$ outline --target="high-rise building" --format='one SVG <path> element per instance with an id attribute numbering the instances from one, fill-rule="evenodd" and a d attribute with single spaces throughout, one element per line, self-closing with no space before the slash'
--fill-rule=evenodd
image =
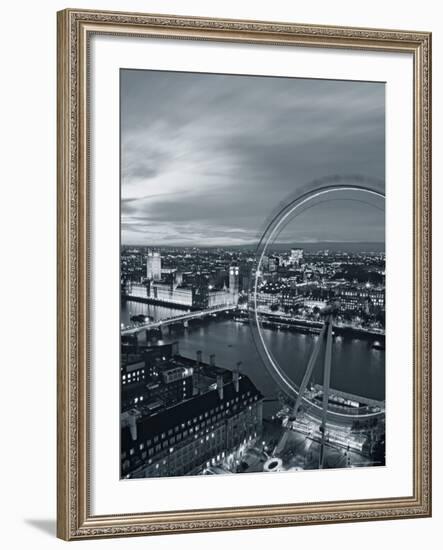
<path id="1" fill-rule="evenodd" d="M 300 265 L 300 264 L 303 259 L 303 249 L 291 249 L 290 262 L 293 265 Z"/>
<path id="2" fill-rule="evenodd" d="M 147 280 L 153 280 L 157 281 L 161 279 L 161 256 L 159 252 L 149 251 L 147 259 Z"/>
<path id="3" fill-rule="evenodd" d="M 231 266 L 229 269 L 229 291 L 235 301 L 238 301 L 239 287 L 239 267 L 237 266 Z"/>

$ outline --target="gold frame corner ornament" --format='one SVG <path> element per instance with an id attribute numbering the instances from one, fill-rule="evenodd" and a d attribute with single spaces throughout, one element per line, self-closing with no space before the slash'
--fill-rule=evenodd
<path id="1" fill-rule="evenodd" d="M 421 32 L 308 25 L 288 23 L 68 9 L 57 13 L 58 36 L 57 79 L 58 112 L 57 217 L 58 288 L 57 397 L 57 445 L 58 449 L 57 488 L 57 536 L 66 540 L 106 537 L 194 532 L 419 517 L 429 517 L 431 513 L 431 180 L 431 33 Z M 102 516 L 94 516 L 90 513 L 88 479 L 88 248 L 88 207 L 87 60 L 88 41 L 93 33 L 239 42 L 263 44 L 308 46 L 411 53 L 414 61 L 414 297 L 414 395 L 413 496 L 380 499 L 163 512 Z"/>

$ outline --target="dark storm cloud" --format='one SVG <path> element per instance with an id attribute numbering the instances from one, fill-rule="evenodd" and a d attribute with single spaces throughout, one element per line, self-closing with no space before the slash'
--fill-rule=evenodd
<path id="1" fill-rule="evenodd" d="M 127 243 L 156 244 L 241 244 L 254 241 L 274 207 L 312 180 L 335 174 L 361 174 L 384 181 L 384 84 L 280 78 L 213 75 L 124 70 L 122 75 L 122 240 Z M 326 240 L 329 235 L 336 240 L 384 240 L 384 217 L 366 214 L 361 207 L 345 210 L 337 203 L 332 207 L 319 206 L 317 214 L 306 218 L 299 236 L 306 240 Z"/>

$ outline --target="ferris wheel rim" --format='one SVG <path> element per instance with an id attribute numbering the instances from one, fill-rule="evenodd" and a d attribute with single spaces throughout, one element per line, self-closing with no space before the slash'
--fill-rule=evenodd
<path id="1" fill-rule="evenodd" d="M 299 388 L 278 365 L 269 351 L 263 337 L 258 312 L 257 301 L 258 281 L 264 256 L 273 237 L 279 233 L 279 229 L 285 221 L 293 215 L 295 211 L 314 199 L 328 194 L 343 191 L 351 191 L 365 193 L 377 197 L 385 199 L 385 193 L 379 190 L 374 184 L 376 180 L 359 176 L 332 176 L 318 181 L 321 186 L 310 189 L 294 198 L 277 212 L 268 224 L 261 237 L 258 244 L 256 254 L 259 258 L 256 267 L 253 289 L 253 309 L 252 316 L 255 338 L 258 334 L 259 346 L 265 354 L 265 365 L 268 371 L 281 390 L 292 398 L 298 398 Z M 332 410 L 328 406 L 327 415 L 349 419 L 361 419 L 374 418 L 383 415 L 385 411 L 384 407 L 379 411 L 369 412 L 361 414 L 336 411 Z M 322 407 L 302 395 L 302 401 L 308 404 L 321 412 Z M 340 181 L 353 181 L 353 178 L 362 183 L 336 183 Z"/>

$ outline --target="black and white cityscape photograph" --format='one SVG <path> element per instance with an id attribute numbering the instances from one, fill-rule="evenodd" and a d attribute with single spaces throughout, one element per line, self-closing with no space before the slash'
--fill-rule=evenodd
<path id="1" fill-rule="evenodd" d="M 120 280 L 120 479 L 377 467 L 385 466 L 385 83 L 124 69 L 120 70 L 121 208 Z"/>

